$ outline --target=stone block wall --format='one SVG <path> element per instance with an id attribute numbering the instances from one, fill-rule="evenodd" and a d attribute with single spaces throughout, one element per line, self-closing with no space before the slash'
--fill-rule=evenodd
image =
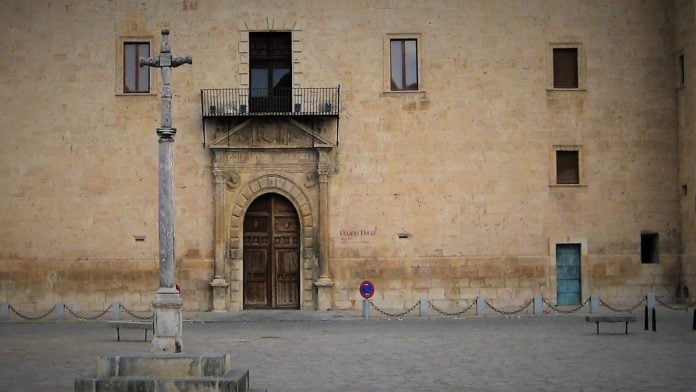
<path id="1" fill-rule="evenodd" d="M 329 237 L 334 306 L 357 309 L 357 282 L 373 278 L 385 307 L 406 307 L 423 295 L 453 309 L 481 294 L 500 304 L 521 304 L 537 291 L 552 298 L 555 278 L 550 249 L 552 239 L 573 238 L 587 245 L 583 258 L 583 298 L 592 292 L 605 293 L 614 301 L 629 303 L 648 290 L 674 297 L 680 284 L 696 290 L 695 215 L 693 90 L 694 2 L 690 0 L 662 1 L 468 1 L 341 1 L 222 1 L 8 1 L 0 15 L 0 46 L 6 48 L 0 66 L 0 300 L 35 305 L 77 301 L 81 308 L 103 309 L 103 304 L 122 299 L 127 306 L 146 307 L 157 285 L 157 127 L 159 119 L 159 77 L 154 70 L 152 94 L 131 97 L 119 93 L 118 43 L 125 37 L 148 39 L 157 52 L 160 28 L 169 28 L 174 55 L 193 55 L 193 66 L 173 70 L 175 145 L 176 252 L 186 309 L 209 310 L 214 238 L 212 155 L 202 141 L 200 88 L 240 88 L 248 58 L 241 48 L 244 32 L 282 27 L 293 31 L 294 83 L 302 87 L 341 87 L 340 145 L 336 148 L 338 173 L 330 178 Z M 388 57 L 384 49 L 391 34 L 419 37 L 420 92 L 398 93 L 387 91 Z M 549 88 L 550 46 L 567 43 L 579 45 L 582 87 L 569 92 Z M 580 186 L 553 185 L 553 150 L 560 145 L 580 150 L 582 174 Z M 646 231 L 660 234 L 660 264 L 640 264 L 640 233 Z M 675 92 L 675 55 L 680 49 L 687 55 L 687 85 Z M 689 185 L 684 197 L 680 185 Z"/>
<path id="2" fill-rule="evenodd" d="M 681 191 L 682 253 L 683 286 L 681 296 L 693 302 L 696 291 L 696 164 L 693 159 L 696 154 L 696 115 L 694 109 L 696 105 L 696 93 L 694 88 L 696 71 L 696 7 L 695 1 L 681 0 L 675 2 L 674 14 L 675 26 L 674 30 L 675 36 L 675 68 L 679 73 L 679 55 L 684 57 L 684 69 L 685 83 L 676 87 L 678 102 L 679 150 L 680 164 L 679 170 Z M 679 84 L 678 75 L 675 79 L 675 84 Z"/>

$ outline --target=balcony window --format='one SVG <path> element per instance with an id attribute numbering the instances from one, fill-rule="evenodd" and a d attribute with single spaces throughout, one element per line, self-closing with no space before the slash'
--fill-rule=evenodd
<path id="1" fill-rule="evenodd" d="M 249 34 L 250 54 L 250 71 L 249 112 L 290 112 L 292 101 L 292 81 L 291 32 L 254 32 Z"/>

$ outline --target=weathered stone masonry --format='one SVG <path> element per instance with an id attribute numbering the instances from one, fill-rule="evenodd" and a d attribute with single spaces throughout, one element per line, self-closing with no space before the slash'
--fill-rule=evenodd
<path id="1" fill-rule="evenodd" d="M 0 72 L 0 300 L 31 312 L 63 302 L 78 310 L 101 310 L 116 301 L 136 310 L 147 310 L 157 286 L 157 143 L 152 134 L 160 107 L 157 93 L 163 81 L 152 71 L 150 93 L 123 94 L 123 42 L 149 42 L 152 54 L 159 45 L 159 31 L 167 27 L 176 37 L 176 47 L 200 60 L 174 80 L 173 120 L 177 125 L 175 180 L 177 282 L 183 287 L 184 310 L 235 310 L 243 307 L 243 222 L 247 208 L 263 193 L 277 193 L 291 201 L 301 222 L 301 309 L 360 308 L 359 280 L 370 279 L 378 286 L 374 301 L 385 308 L 403 308 L 426 296 L 442 307 L 458 308 L 480 295 L 502 305 L 522 304 L 535 294 L 557 298 L 557 245 L 577 245 L 580 250 L 580 289 L 583 299 L 595 292 L 614 304 L 632 304 L 648 291 L 667 297 L 693 297 L 696 283 L 694 82 L 696 7 L 694 0 L 585 2 L 499 1 L 356 1 L 188 1 L 176 3 L 117 1 L 8 1 L 0 14 Z M 292 88 L 341 87 L 339 119 L 256 118 L 243 121 L 202 118 L 201 89 L 250 88 L 250 33 L 275 31 L 291 33 Z M 390 39 L 414 39 L 418 45 L 418 91 L 390 91 Z M 570 89 L 553 88 L 553 48 L 578 48 L 579 87 Z M 580 183 L 556 184 L 556 151 L 578 151 Z M 641 232 L 659 235 L 659 261 L 653 264 L 641 264 Z M 685 83 L 678 84 L 680 55 L 684 58 Z"/>

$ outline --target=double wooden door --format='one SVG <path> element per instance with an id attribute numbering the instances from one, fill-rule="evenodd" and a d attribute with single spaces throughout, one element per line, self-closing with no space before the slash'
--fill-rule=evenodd
<path id="1" fill-rule="evenodd" d="M 276 194 L 267 194 L 259 197 L 249 207 L 244 220 L 243 254 L 244 282 L 244 308 L 273 309 L 299 309 L 300 256 L 299 233 L 299 222 L 296 210 L 286 198 Z"/>

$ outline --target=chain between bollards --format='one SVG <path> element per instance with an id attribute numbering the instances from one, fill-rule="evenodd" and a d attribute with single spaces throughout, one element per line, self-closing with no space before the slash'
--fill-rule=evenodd
<path id="1" fill-rule="evenodd" d="M 472 301 L 472 303 L 462 310 L 457 312 L 447 312 L 439 308 L 432 303 L 432 301 L 428 300 L 427 302 L 429 306 L 437 312 L 443 315 L 453 317 L 459 316 L 467 312 L 472 309 L 475 304 L 476 306 L 476 300 L 478 297 Z"/>
<path id="2" fill-rule="evenodd" d="M 154 317 L 154 313 L 148 316 L 140 316 L 131 311 L 124 306 L 125 305 L 120 304 L 120 308 L 126 312 L 126 313 L 135 318 L 139 320 L 152 320 Z"/>
<path id="3" fill-rule="evenodd" d="M 413 306 L 400 313 L 390 313 L 385 311 L 381 309 L 377 306 L 371 301 L 368 301 L 369 305 L 382 314 L 389 317 L 394 317 L 396 318 L 401 317 L 411 312 L 417 307 L 421 304 L 419 299 Z"/>
<path id="4" fill-rule="evenodd" d="M 519 308 L 515 310 L 511 311 L 504 311 L 495 307 L 492 305 L 487 301 L 485 301 L 485 305 L 494 311 L 500 314 L 505 315 L 512 315 L 517 314 L 523 311 L 529 307 L 533 302 L 533 298 Z"/>
<path id="5" fill-rule="evenodd" d="M 589 297 L 579 305 L 574 308 L 566 310 L 562 309 L 559 307 L 552 304 L 551 302 L 544 298 L 542 298 L 542 302 L 548 306 L 553 310 L 559 313 L 566 314 L 571 314 L 576 312 L 580 310 L 584 307 L 590 302 L 591 298 Z"/>
<path id="6" fill-rule="evenodd" d="M 87 316 L 81 315 L 71 309 L 69 306 L 65 305 L 65 309 L 73 316 L 80 320 L 81 321 L 90 321 L 95 320 L 103 316 L 111 310 L 112 305 L 109 305 L 105 310 L 94 316 Z"/>
<path id="7" fill-rule="evenodd" d="M 11 304 L 8 304 L 8 308 L 14 313 L 21 318 L 26 319 L 24 320 L 34 321 L 42 319 L 46 317 L 50 314 L 55 311 L 56 307 L 55 305 L 50 309 L 44 313 L 38 316 L 34 317 L 25 315 L 16 310 Z"/>
<path id="8" fill-rule="evenodd" d="M 607 303 L 600 298 L 599 303 L 603 306 L 615 312 L 625 312 L 629 313 L 634 311 L 636 309 L 642 304 L 647 301 L 645 297 L 639 302 L 633 306 L 629 308 L 625 308 L 623 309 L 612 306 Z"/>

